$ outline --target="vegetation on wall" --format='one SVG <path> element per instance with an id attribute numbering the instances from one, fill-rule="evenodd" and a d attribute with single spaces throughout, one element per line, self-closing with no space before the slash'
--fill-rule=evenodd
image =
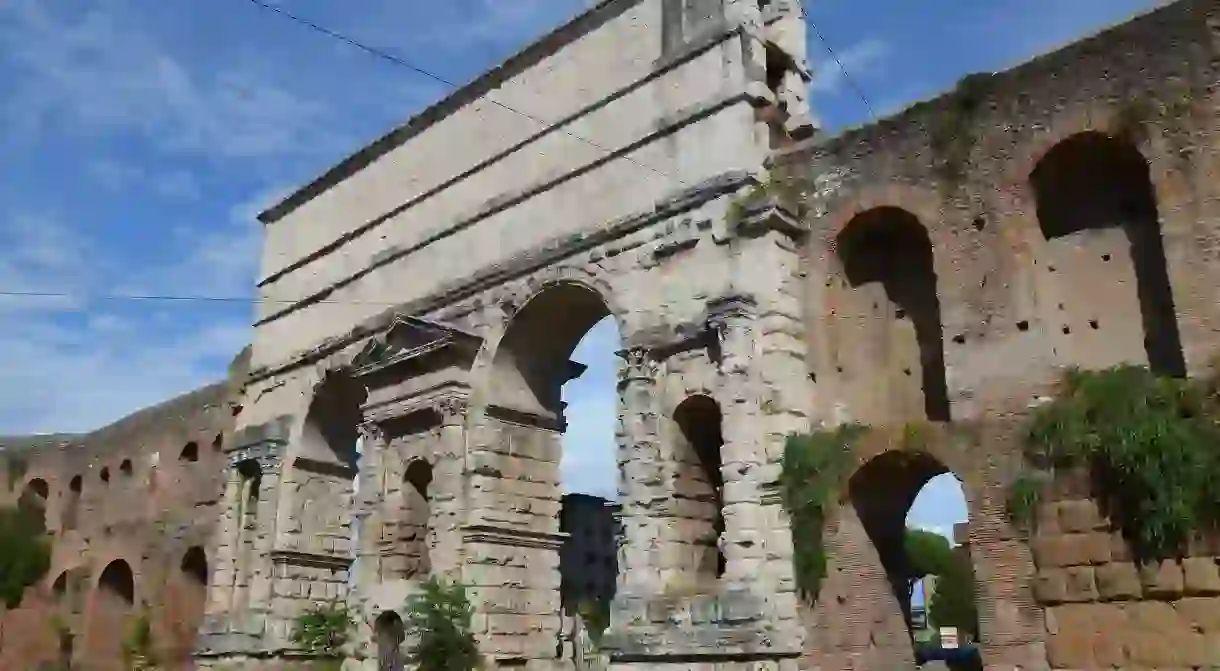
<path id="1" fill-rule="evenodd" d="M 406 628 L 408 635 L 415 638 L 410 661 L 417 666 L 418 671 L 471 671 L 481 666 L 481 660 L 471 623 L 474 612 L 464 586 L 458 583 L 447 583 L 432 576 L 408 601 Z"/>
<path id="2" fill-rule="evenodd" d="M 31 496 L 22 496 L 15 507 L 0 508 L 0 598 L 6 607 L 11 609 L 19 606 L 26 589 L 42 579 L 50 568 L 51 546 L 46 534 L 44 510 L 38 498 Z"/>
<path id="3" fill-rule="evenodd" d="M 790 518 L 793 531 L 794 568 L 798 591 L 809 602 L 816 600 L 822 580 L 826 574 L 826 556 L 824 544 L 824 524 L 833 504 L 839 497 L 839 492 L 845 473 L 851 462 L 852 446 L 869 428 L 859 424 L 844 424 L 833 430 L 791 435 L 787 438 L 781 462 L 782 466 L 780 483 L 782 500 Z"/>
<path id="4" fill-rule="evenodd" d="M 318 603 L 296 617 L 290 640 L 310 652 L 322 657 L 337 658 L 342 656 L 342 649 L 349 641 L 356 622 L 352 614 L 344 603 L 336 599 L 325 603 Z"/>
<path id="5" fill-rule="evenodd" d="M 751 205 L 767 200 L 773 200 L 799 216 L 804 196 L 796 177 L 771 174 L 760 181 L 753 183 L 739 195 L 730 201 L 726 215 L 726 220 L 731 226 L 735 226 L 742 221 L 746 212 Z"/>
<path id="6" fill-rule="evenodd" d="M 151 671 L 159 668 L 154 649 L 151 623 L 146 613 L 142 613 L 132 624 L 131 628 L 123 642 L 122 654 L 127 667 L 133 671 Z"/>
<path id="7" fill-rule="evenodd" d="M 591 640 L 595 646 L 600 646 L 604 634 L 610 624 L 610 604 L 608 600 L 601 599 L 582 602 L 578 607 L 578 613 Z"/>
<path id="8" fill-rule="evenodd" d="M 1215 380 L 1187 380 L 1159 377 L 1143 367 L 1121 366 L 1099 371 L 1069 370 L 1055 399 L 1037 410 L 1030 422 L 1026 456 L 1037 469 L 1053 474 L 1056 469 L 1083 469 L 1090 475 L 1095 495 L 1141 558 L 1152 559 L 1174 556 L 1182 552 L 1193 535 L 1215 532 L 1220 522 L 1220 498 L 1214 485 L 1220 478 L 1220 401 Z M 1027 478 L 1019 481 L 1009 493 L 1010 515 L 1028 528 L 1032 526 L 1039 493 L 1036 480 Z"/>
<path id="9" fill-rule="evenodd" d="M 21 457 L 14 455 L 4 455 L 4 462 L 8 486 L 10 490 L 19 483 L 28 471 L 28 463 Z"/>
<path id="10" fill-rule="evenodd" d="M 976 142 L 976 114 L 985 98 L 992 74 L 986 73 L 972 73 L 960 79 L 935 118 L 934 126 L 929 133 L 931 147 L 936 159 L 935 170 L 947 184 L 957 184 L 964 178 L 970 155 Z"/>

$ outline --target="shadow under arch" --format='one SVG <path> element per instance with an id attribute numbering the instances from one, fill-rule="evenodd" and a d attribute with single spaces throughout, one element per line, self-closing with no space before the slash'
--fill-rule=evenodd
<path id="1" fill-rule="evenodd" d="M 931 421 L 950 421 L 950 406 L 944 359 L 942 319 L 933 246 L 927 229 L 915 214 L 895 206 L 880 206 L 859 213 L 845 225 L 836 238 L 834 248 L 846 283 L 853 290 L 850 298 L 856 305 L 855 312 L 866 321 L 885 325 L 886 331 L 881 351 L 886 360 L 883 364 L 894 368 L 885 372 L 894 376 L 900 367 L 904 376 L 917 377 L 922 398 L 923 416 Z M 879 284 L 889 304 L 881 314 L 875 314 L 882 308 L 878 302 L 869 307 L 862 302 L 861 287 L 874 283 Z M 913 338 L 916 361 L 906 360 L 902 339 Z M 903 323 L 910 323 L 910 335 L 904 335 Z"/>
<path id="2" fill-rule="evenodd" d="M 723 459 L 721 451 L 724 444 L 722 411 L 719 404 L 709 395 L 697 394 L 685 398 L 673 411 L 673 420 L 680 434 L 675 453 L 677 468 L 675 483 L 675 497 L 689 505 L 679 506 L 689 517 L 682 525 L 683 531 L 691 536 L 686 540 L 696 547 L 696 565 L 691 567 L 696 583 L 718 580 L 726 570 L 726 558 L 719 546 L 719 540 L 725 530 L 723 507 Z"/>
<path id="3" fill-rule="evenodd" d="M 377 671 L 403 671 L 405 667 L 405 657 L 402 650 L 402 646 L 406 638 L 406 632 L 403 620 L 395 611 L 389 610 L 378 615 L 374 622 L 373 628 L 377 654 Z"/>
<path id="4" fill-rule="evenodd" d="M 345 370 L 330 370 L 316 386 L 301 428 L 300 444 L 301 456 L 314 462 L 330 464 L 348 468 L 355 468 L 358 460 L 357 445 L 360 424 L 362 420 L 362 407 L 367 397 L 367 389 L 356 379 Z"/>
<path id="5" fill-rule="evenodd" d="M 596 324 L 612 314 L 607 300 L 595 289 L 583 283 L 572 281 L 560 281 L 548 285 L 532 296 L 511 318 L 496 348 L 491 361 L 488 400 L 495 407 L 558 421 L 562 419 L 563 404 L 561 391 L 564 384 L 583 373 L 585 367 L 569 360 L 582 339 Z"/>
<path id="6" fill-rule="evenodd" d="M 125 560 L 118 559 L 110 562 L 103 570 L 98 580 L 97 587 L 98 594 L 112 603 L 129 607 L 135 604 L 135 592 L 134 575 L 130 566 Z"/>
<path id="7" fill-rule="evenodd" d="M 912 585 L 921 577 L 907 554 L 908 516 L 914 503 L 926 486 L 936 478 L 948 475 L 955 479 L 969 518 L 970 499 L 964 481 L 933 453 L 923 450 L 891 449 L 870 457 L 859 466 L 847 481 L 847 499 L 879 561 L 886 585 L 859 585 L 860 593 L 853 595 L 854 599 L 873 602 L 870 607 L 879 609 L 869 621 L 887 628 L 878 640 L 891 641 L 891 655 L 914 655 L 914 631 L 912 619 Z M 904 631 L 900 632 L 890 625 L 900 615 Z M 970 554 L 958 557 L 972 566 Z M 966 589 L 976 589 L 972 577 Z M 908 641 L 908 645 L 902 645 L 900 639 Z M 968 547 L 960 551 L 968 554 Z M 974 596 L 977 605 L 977 592 Z"/>
<path id="8" fill-rule="evenodd" d="M 1126 236 L 1128 260 L 1134 271 L 1144 350 L 1150 368 L 1158 374 L 1185 377 L 1186 369 L 1160 225 L 1157 199 L 1148 160 L 1132 141 L 1095 131 L 1084 131 L 1061 140 L 1042 156 L 1028 177 L 1034 195 L 1040 231 L 1048 242 L 1064 241 L 1076 250 L 1071 264 L 1088 263 L 1097 271 L 1084 276 L 1072 273 L 1078 268 L 1060 269 L 1068 272 L 1068 284 L 1097 283 L 1099 275 L 1107 285 L 1121 285 L 1103 269 L 1113 258 L 1105 249 L 1096 260 L 1088 252 L 1105 240 L 1090 240 L 1081 234 L 1098 233 L 1108 229 L 1120 229 Z M 1096 317 L 1089 324 L 1094 329 L 1100 328 Z M 1112 287 L 1100 293 L 1112 294 Z"/>
<path id="9" fill-rule="evenodd" d="M 430 575 L 432 570 L 429 538 L 431 527 L 431 521 L 433 468 L 426 460 L 416 458 L 408 462 L 403 478 L 403 537 L 406 543 L 406 564 L 403 577 L 424 579 Z"/>

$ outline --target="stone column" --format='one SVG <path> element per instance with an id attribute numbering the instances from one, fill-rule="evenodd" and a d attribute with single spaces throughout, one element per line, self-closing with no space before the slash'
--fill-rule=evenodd
<path id="1" fill-rule="evenodd" d="M 661 547 L 667 534 L 669 491 L 668 465 L 662 455 L 659 434 L 659 414 L 657 406 L 657 382 L 660 366 L 648 348 L 634 347 L 616 353 L 624 361 L 619 370 L 619 424 L 617 432 L 619 475 L 619 494 L 623 534 L 618 552 L 618 594 L 622 597 L 646 597 L 661 591 L 663 586 Z"/>
<path id="2" fill-rule="evenodd" d="M 384 501 L 383 478 L 386 441 L 380 427 L 373 423 L 364 423 L 360 429 L 362 444 L 361 462 L 358 476 L 360 484 L 354 503 L 353 526 L 359 530 L 353 539 L 355 546 L 355 559 L 353 564 L 352 597 L 358 607 L 363 608 L 371 587 L 380 581 L 380 561 L 377 544 L 382 515 L 381 507 Z"/>
<path id="3" fill-rule="evenodd" d="M 714 302 L 709 308 L 709 324 L 719 345 L 721 386 L 720 399 L 724 444 L 721 450 L 725 530 L 721 537 L 721 548 L 726 560 L 724 580 L 727 591 L 741 591 L 767 578 L 763 565 L 765 558 L 762 505 L 763 491 L 760 480 L 766 460 L 762 439 L 765 432 L 762 422 L 761 389 L 752 373 L 754 361 L 759 358 L 755 328 L 756 302 L 748 296 L 730 296 Z"/>
<path id="4" fill-rule="evenodd" d="M 462 528 L 466 521 L 466 506 L 467 498 L 465 472 L 466 440 L 465 422 L 468 408 L 467 399 L 462 397 L 447 397 L 438 401 L 437 410 L 442 423 L 438 457 L 434 467 L 430 496 L 429 544 L 433 573 L 449 581 L 460 580 L 463 576 L 463 539 Z"/>

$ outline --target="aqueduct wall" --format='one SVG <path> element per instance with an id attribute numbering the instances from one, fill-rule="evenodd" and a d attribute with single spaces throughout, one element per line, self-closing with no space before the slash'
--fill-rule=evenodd
<path id="1" fill-rule="evenodd" d="M 157 607 L 179 575 L 197 576 L 202 546 L 209 588 L 195 651 L 201 668 L 285 668 L 301 658 L 288 636 L 292 618 L 312 602 L 345 598 L 362 618 L 352 656 L 375 669 L 377 631 L 429 574 L 470 584 L 481 650 L 498 666 L 565 666 L 572 657 L 559 602 L 558 464 L 564 420 L 560 386 L 582 371 L 570 353 L 590 326 L 609 315 L 622 336 L 618 440 L 624 542 L 608 648 L 620 667 L 904 668 L 912 654 L 902 610 L 888 576 L 893 528 L 928 477 L 952 471 L 966 492 L 985 663 L 991 668 L 1203 667 L 1218 635 L 1208 613 L 1216 558 L 1206 552 L 1142 578 L 1122 552 L 1062 553 L 1109 532 L 1072 490 L 1047 503 L 1044 536 L 1029 541 L 1009 527 L 1003 493 L 1022 468 L 1017 442 L 1021 417 L 1066 366 L 1141 362 L 1169 375 L 1203 371 L 1215 349 L 1216 147 L 1217 2 L 1183 0 L 1001 74 L 968 80 L 955 92 L 838 137 L 806 140 L 804 40 L 795 2 L 606 0 L 265 213 L 263 304 L 243 385 L 198 391 L 167 433 L 98 433 L 30 451 L 30 469 L 13 485 L 44 492 L 56 542 L 56 565 L 29 605 L 4 617 L 5 632 L 22 631 L 25 659 L 53 659 L 58 644 L 30 623 L 58 606 L 57 575 L 79 565 L 93 608 Z M 775 486 L 785 434 L 849 419 L 877 427 L 859 446 L 846 494 L 827 529 L 831 571 L 815 604 L 804 604 L 795 593 L 791 532 Z M 196 443 L 207 492 L 179 526 L 154 525 L 154 512 L 84 539 L 65 525 L 80 459 L 105 459 L 112 480 L 143 474 L 142 458 Z M 1129 645 L 1082 621 L 1093 617 L 1161 628 L 1173 645 Z M 550 128 L 495 107 L 484 96 L 537 102 Z M 99 646 L 114 641 L 85 618 L 77 634 Z M 896 437 L 913 421 L 928 431 L 916 448 Z"/>

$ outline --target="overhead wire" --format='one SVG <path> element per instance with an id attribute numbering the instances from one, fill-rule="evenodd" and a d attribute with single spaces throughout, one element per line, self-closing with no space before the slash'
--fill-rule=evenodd
<path id="1" fill-rule="evenodd" d="M 73 294 L 65 292 L 0 290 L 0 297 L 92 300 L 97 301 L 142 301 L 283 304 L 288 305 L 297 303 L 302 299 L 286 299 L 280 300 L 257 297 L 235 297 L 192 295 L 132 294 L 101 293 L 97 294 Z M 455 89 L 460 88 L 460 84 L 404 59 L 329 28 L 263 0 L 246 0 L 251 4 L 332 39 L 338 40 L 373 56 L 407 69 Z M 875 110 L 863 88 L 857 84 L 853 76 L 812 19 L 806 14 L 804 20 L 836 64 L 848 84 L 863 102 L 871 117 L 877 118 Z M 543 126 L 552 126 L 553 122 L 537 117 L 489 96 L 483 96 L 485 101 L 512 113 L 525 117 Z M 611 149 L 566 129 L 558 128 L 560 132 L 605 152 L 614 153 Z M 686 185 L 682 180 L 668 173 L 624 155 L 626 161 Z M 392 306 L 397 302 L 341 300 L 323 300 L 315 301 L 321 303 L 361 304 Z"/>

